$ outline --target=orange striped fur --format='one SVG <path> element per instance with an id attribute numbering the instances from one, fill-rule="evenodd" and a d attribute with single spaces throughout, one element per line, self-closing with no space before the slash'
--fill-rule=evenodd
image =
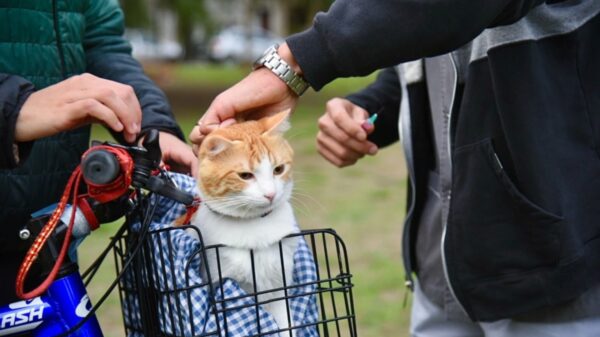
<path id="1" fill-rule="evenodd" d="M 203 142 L 199 151 L 199 186 L 205 196 L 212 197 L 223 197 L 229 194 L 242 191 L 246 186 L 248 182 L 239 177 L 239 173 L 246 172 L 254 172 L 261 159 L 265 157 L 269 158 L 274 167 L 281 164 L 286 164 L 286 171 L 281 175 L 281 179 L 288 181 L 292 179 L 292 172 L 291 167 L 293 159 L 293 151 L 290 145 L 283 137 L 283 133 L 287 128 L 288 110 L 272 116 L 255 121 L 245 121 L 226 127 L 218 129 L 210 134 Z"/>

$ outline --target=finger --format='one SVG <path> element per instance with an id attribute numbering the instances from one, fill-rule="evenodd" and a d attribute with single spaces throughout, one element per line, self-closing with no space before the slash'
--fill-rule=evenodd
<path id="1" fill-rule="evenodd" d="M 88 99 L 84 99 L 73 102 L 67 105 L 67 115 L 77 118 L 84 119 L 88 119 L 90 118 L 102 122 L 110 128 L 117 132 L 123 131 L 124 127 L 113 111 L 95 99 L 90 98 Z"/>
<path id="2" fill-rule="evenodd" d="M 134 142 L 139 131 L 139 125 L 135 123 L 130 113 L 126 104 L 112 91 L 107 89 L 103 89 L 93 93 L 89 91 L 78 100 L 74 102 L 78 102 L 85 101 L 80 105 L 76 105 L 83 107 L 85 112 L 94 112 L 98 113 L 100 110 L 104 112 L 101 116 L 112 119 L 113 116 L 118 119 L 123 128 L 120 130 L 116 130 L 115 127 L 110 127 L 117 131 L 123 131 L 123 136 L 127 142 Z M 113 113 L 108 114 L 105 109 L 99 109 L 95 103 L 102 105 Z M 99 114 L 92 116 L 98 118 Z M 84 109 L 91 107 L 93 109 Z"/>
<path id="3" fill-rule="evenodd" d="M 125 127 L 125 134 L 134 135 L 133 140 L 140 131 L 141 115 L 141 110 L 138 102 L 133 93 L 133 89 L 129 89 L 132 87 L 126 87 L 123 89 L 115 85 L 111 83 L 95 91 L 94 97 L 114 111 Z M 128 93 L 119 93 L 119 90 L 123 90 Z"/>
<path id="4" fill-rule="evenodd" d="M 141 131 L 142 111 L 140 103 L 134 90 L 132 86 L 119 83 L 122 89 L 116 93 L 123 99 L 129 109 L 128 110 L 132 115 L 133 124 L 132 127 L 136 130 L 138 130 L 134 132 L 138 133 Z"/>
<path id="5" fill-rule="evenodd" d="M 219 123 L 209 124 L 203 124 L 199 126 L 199 130 L 201 135 L 205 136 L 209 134 L 219 128 L 220 122 Z"/>
<path id="6" fill-rule="evenodd" d="M 344 162 L 354 162 L 360 158 L 364 157 L 364 154 L 355 151 L 337 142 L 323 133 L 319 133 L 317 137 L 317 142 L 321 147 L 325 148 L 339 159 Z"/>
<path id="7" fill-rule="evenodd" d="M 342 167 L 342 161 L 336 156 L 327 149 L 317 144 L 317 149 L 319 154 L 325 159 L 332 164 L 337 167 Z"/>
<path id="8" fill-rule="evenodd" d="M 104 79 L 88 74 L 73 77 L 70 81 L 70 85 L 76 85 L 79 90 L 74 90 L 70 100 L 78 100 L 90 98 L 94 98 L 107 106 L 114 111 L 119 119 L 124 125 L 126 134 L 136 135 L 140 132 L 141 126 L 141 109 L 133 88 L 130 86 Z"/>
<path id="9" fill-rule="evenodd" d="M 331 118 L 338 128 L 342 129 L 345 133 L 356 139 L 360 141 L 364 141 L 367 137 L 367 132 L 360 126 L 364 120 L 364 116 L 368 116 L 368 113 L 362 109 L 353 109 L 350 113 L 346 110 L 337 108 L 327 112 Z M 361 114 L 361 111 L 364 111 L 364 115 Z"/>
<path id="10" fill-rule="evenodd" d="M 339 129 L 327 127 L 320 130 L 331 139 L 339 144 L 343 144 L 343 147 L 350 149 L 355 152 L 363 154 L 368 154 L 372 155 L 376 154 L 378 150 L 377 145 L 367 140 L 363 141 L 359 141 L 353 138 L 349 135 Z"/>
<path id="11" fill-rule="evenodd" d="M 288 88 L 286 84 L 282 81 L 269 70 L 261 68 L 251 73 L 235 85 L 218 95 L 213 101 L 202 118 L 203 124 L 218 124 L 230 118 L 234 118 L 239 114 L 251 111 L 260 111 L 269 114 L 295 107 L 298 97 Z"/>
<path id="12" fill-rule="evenodd" d="M 319 154 L 325 159 L 337 167 L 341 168 L 350 165 L 354 164 L 354 162 L 348 162 L 344 160 L 343 160 L 337 156 L 327 148 L 322 146 L 318 144 L 317 146 Z"/>
<path id="13" fill-rule="evenodd" d="M 356 152 L 363 154 L 369 154 L 373 155 L 378 151 L 377 146 L 373 143 L 367 140 L 359 141 L 349 135 L 335 125 L 328 115 L 326 115 L 319 119 L 319 130 L 336 142 L 345 146 Z"/>
<path id="14" fill-rule="evenodd" d="M 182 173 L 190 174 L 194 160 L 196 162 L 196 158 L 192 151 L 191 147 L 176 137 L 165 132 L 161 132 L 160 137 L 160 142 L 162 153 L 162 159 L 171 166 L 176 171 Z"/>
<path id="15" fill-rule="evenodd" d="M 198 144 L 200 144 L 204 137 L 204 136 L 200 131 L 200 127 L 201 126 L 197 125 L 195 126 L 194 126 L 190 133 L 188 137 L 191 143 L 195 145 Z"/>
<path id="16" fill-rule="evenodd" d="M 236 120 L 234 118 L 230 118 L 225 120 L 218 126 L 221 127 L 226 127 L 232 125 L 236 123 Z"/>
<path id="17" fill-rule="evenodd" d="M 374 130 L 375 129 L 374 124 L 372 124 L 368 122 L 363 122 L 361 125 L 361 126 L 365 131 L 368 135 L 372 133 Z"/>
<path id="18" fill-rule="evenodd" d="M 167 156 L 169 157 L 164 157 L 164 161 L 170 165 L 172 171 L 185 174 L 191 175 L 192 171 L 192 168 L 194 160 L 191 160 L 188 155 L 183 154 L 174 152 Z M 190 149 L 190 155 L 195 159 L 196 157 L 192 154 Z"/>
<path id="19" fill-rule="evenodd" d="M 223 121 L 230 118 L 234 118 L 237 111 L 232 106 L 225 102 L 229 102 L 229 92 L 235 88 L 233 87 L 218 95 L 213 101 L 204 114 L 200 120 L 202 125 L 212 125 L 219 124 Z"/>

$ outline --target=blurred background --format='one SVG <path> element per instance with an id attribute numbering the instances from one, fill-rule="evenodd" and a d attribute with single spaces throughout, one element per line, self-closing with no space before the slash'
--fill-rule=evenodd
<path id="1" fill-rule="evenodd" d="M 352 167 L 337 169 L 320 157 L 316 150 L 317 120 L 324 111 L 325 102 L 334 97 L 342 97 L 367 85 L 376 78 L 374 74 L 364 78 L 338 79 L 317 93 L 309 90 L 303 97 L 292 117 L 292 127 L 287 136 L 295 150 L 294 176 L 295 180 L 294 206 L 301 228 L 334 228 L 345 241 L 350 254 L 350 268 L 354 282 L 354 297 L 359 337 L 389 336 L 408 336 L 408 325 L 410 297 L 404 286 L 404 274 L 401 262 L 401 231 L 405 207 L 406 173 L 401 148 L 398 143 L 380 151 L 376 156 L 365 158 Z M 134 55 L 143 65 L 146 71 L 166 93 L 183 131 L 187 135 L 215 96 L 244 77 L 250 70 L 250 63 L 273 43 L 283 41 L 284 37 L 308 27 L 318 11 L 326 10 L 333 1 L 329 0 L 121 0 L 126 19 L 126 35 L 132 46 Z M 114 292 L 98 313 L 106 337 L 124 335 L 118 294 Z M 119 224 L 103 226 L 85 241 L 80 250 L 83 269 L 99 253 Z M 91 300 L 99 298 L 114 277 L 114 269 L 109 262 L 91 284 Z M 110 134 L 101 127 L 93 127 L 93 139 L 110 140 Z"/>

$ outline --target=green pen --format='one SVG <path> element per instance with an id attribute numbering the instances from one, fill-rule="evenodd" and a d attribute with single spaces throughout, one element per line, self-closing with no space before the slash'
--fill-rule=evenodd
<path id="1" fill-rule="evenodd" d="M 361 124 L 362 128 L 366 130 L 370 125 L 374 125 L 374 124 L 377 119 L 378 115 L 379 114 L 375 113 L 367 119 Z"/>

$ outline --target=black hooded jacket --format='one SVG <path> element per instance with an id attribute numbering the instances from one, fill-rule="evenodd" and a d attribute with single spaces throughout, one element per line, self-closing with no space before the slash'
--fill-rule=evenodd
<path id="1" fill-rule="evenodd" d="M 393 70 L 385 70 L 379 78 L 387 78 L 351 99 L 373 112 L 388 114 L 375 126 L 379 133 L 397 127 L 398 106 L 401 91 L 409 107 L 401 113 L 401 130 L 411 176 L 410 203 L 404 230 L 404 262 L 409 280 L 414 269 L 415 225 L 422 209 L 428 173 L 435 161 L 429 120 L 434 106 L 450 113 L 448 154 L 452 164 L 452 182 L 443 250 L 448 277 L 455 296 L 473 320 L 489 321 L 510 317 L 575 298 L 600 281 L 600 113 L 600 1 L 466 1 L 362 1 L 338 0 L 328 12 L 318 15 L 312 28 L 287 40 L 308 81 L 318 89 L 336 77 L 363 75 L 377 69 L 426 58 L 420 77 L 402 82 L 395 79 Z M 391 143 L 398 132 L 372 136 L 381 144 Z M 444 62 L 433 74 L 428 59 Z M 441 89 L 431 92 L 432 83 Z"/>

